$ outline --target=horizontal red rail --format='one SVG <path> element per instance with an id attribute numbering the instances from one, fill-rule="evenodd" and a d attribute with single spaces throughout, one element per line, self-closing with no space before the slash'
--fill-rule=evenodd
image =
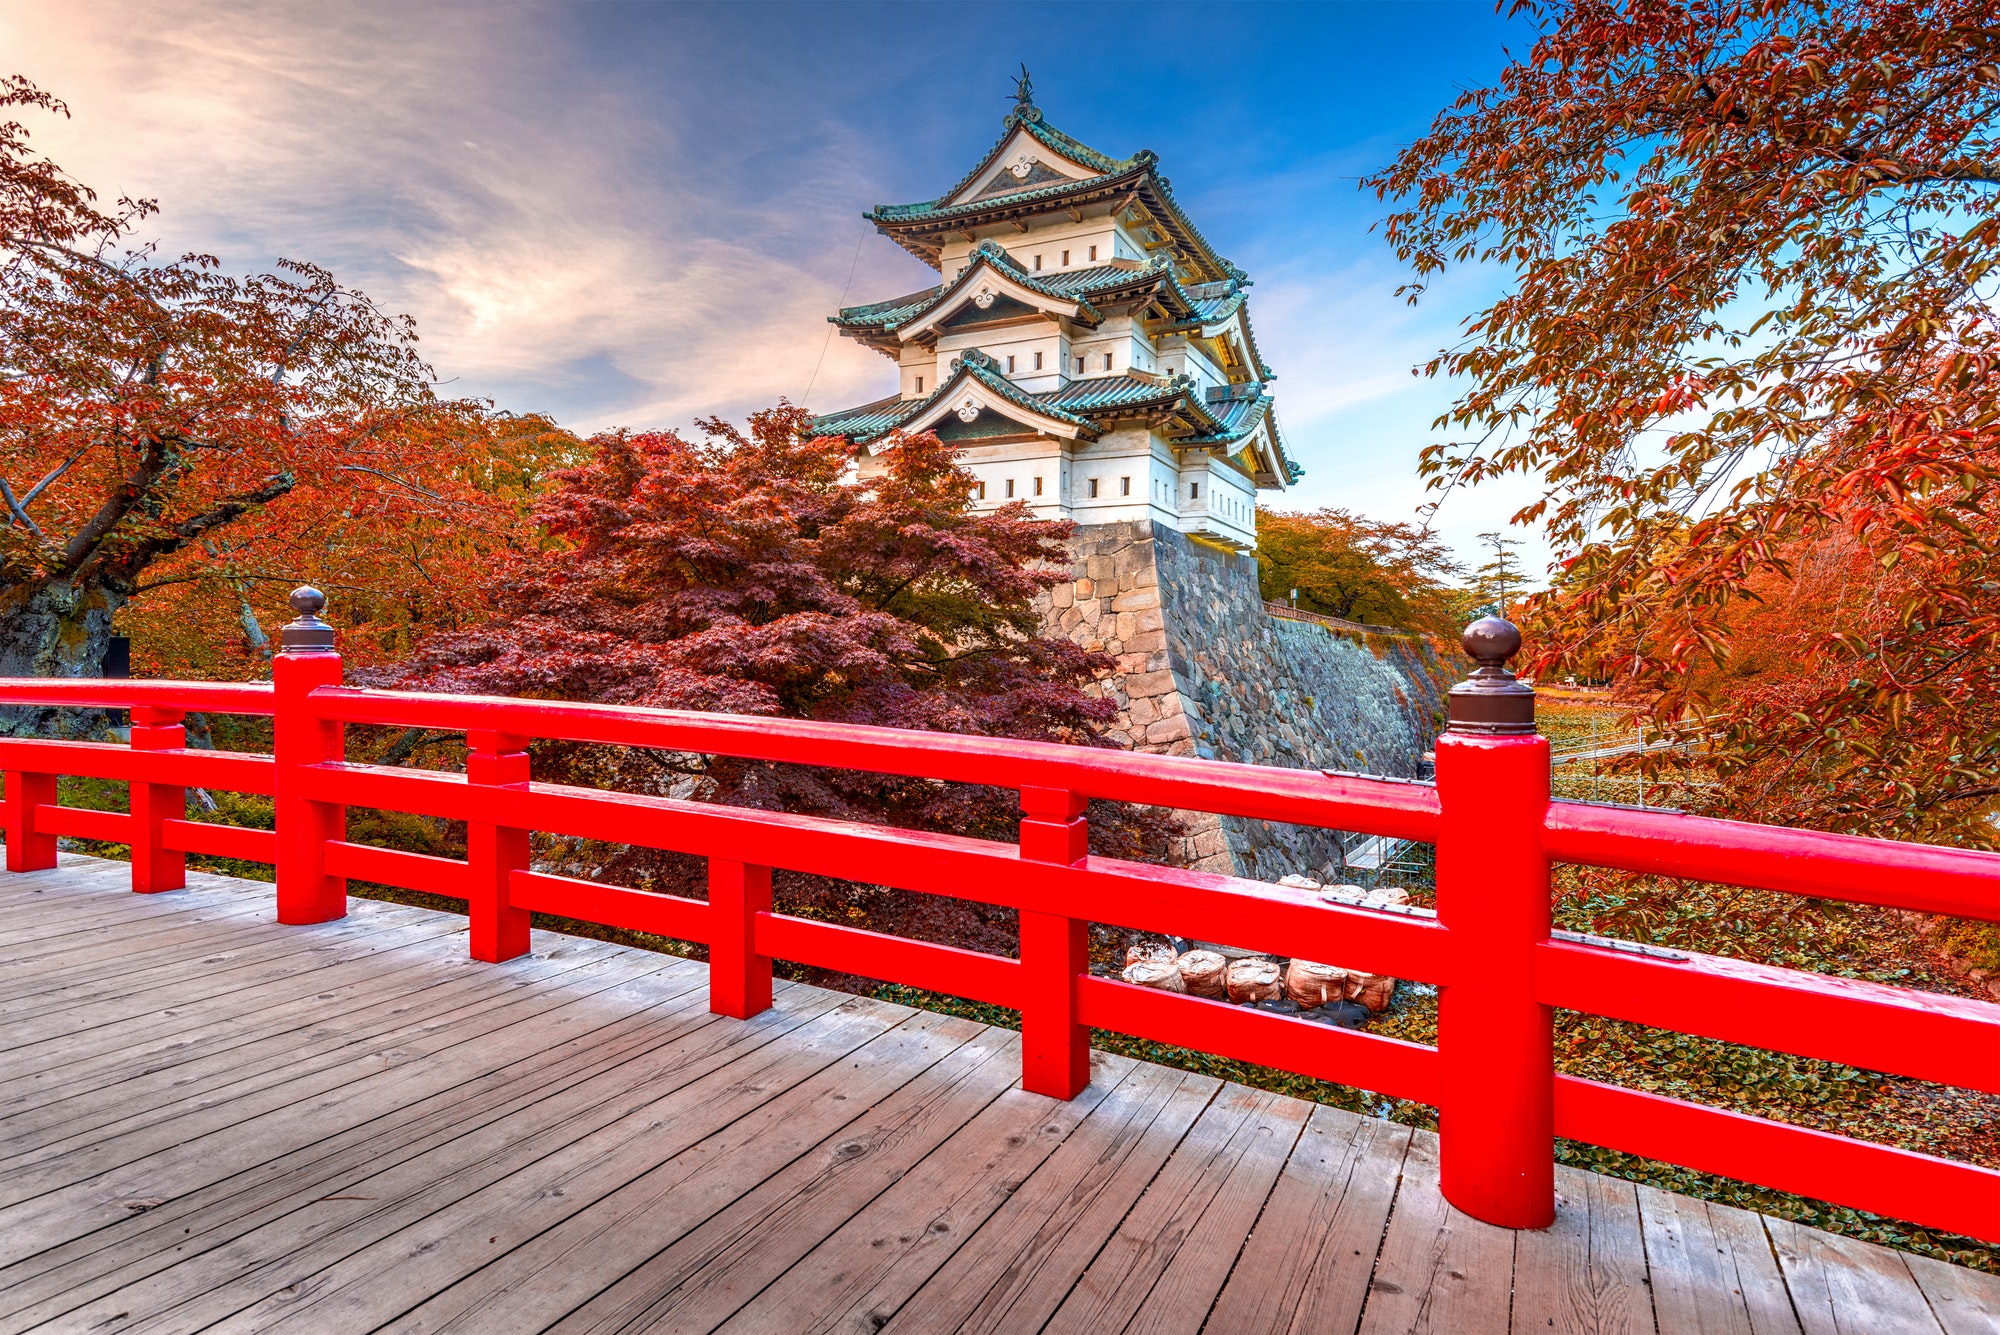
<path id="1" fill-rule="evenodd" d="M 275 768 L 272 756 L 201 749 L 137 750 L 110 743 L 0 739 L 0 771 L 33 772 L 121 781 L 158 783 L 269 796 L 274 793 Z"/>
<path id="2" fill-rule="evenodd" d="M 1971 1237 L 2000 1240 L 2000 1172 L 1875 1143 L 1559 1074 L 1555 1086 L 1555 1132 L 1560 1136 L 1888 1216 Z"/>
<path id="3" fill-rule="evenodd" d="M 904 985 L 1018 1010 L 1023 1002 L 1021 966 L 1016 960 L 842 926 L 765 912 L 756 914 L 753 941 L 759 954 L 871 978 L 894 980 Z"/>
<path id="4" fill-rule="evenodd" d="M 1539 947 L 1535 970 L 1536 996 L 1546 1004 L 1735 1043 L 1768 1048 L 1781 1041 L 1784 1051 L 1877 1071 L 2000 1093 L 2000 1056 L 1984 1064 L 1966 1062 L 1968 1053 L 2000 1053 L 2000 1004 L 1693 953 L 1671 960 L 1554 940 Z"/>
<path id="5" fill-rule="evenodd" d="M 316 716 L 330 721 L 451 730 L 493 730 L 517 735 L 863 770 L 1003 787 L 1043 786 L 1104 798 L 1432 841 L 1439 809 L 1435 790 L 1424 784 L 1037 742 L 772 718 L 487 697 L 399 693 L 344 687 L 321 687 L 307 698 Z"/>
<path id="6" fill-rule="evenodd" d="M 328 874 L 459 898 L 467 897 L 467 864 L 461 861 L 341 841 L 328 841 L 323 848 Z"/>
<path id="7" fill-rule="evenodd" d="M 1389 1038 L 1231 1005 L 1225 1002 L 1167 992 L 1094 977 L 1077 979 L 1080 1021 L 1086 1025 L 1189 1048 L 1430 1104 L 1440 1101 L 1436 1049 Z"/>
<path id="8" fill-rule="evenodd" d="M 164 822 L 164 844 L 167 849 L 274 864 L 277 859 L 277 835 L 271 831 L 225 826 L 209 823 L 170 819 Z"/>
<path id="9" fill-rule="evenodd" d="M 708 904 L 700 901 L 665 894 L 636 891 L 574 879 L 521 870 L 512 871 L 509 882 L 509 900 L 515 908 L 632 930 L 689 942 L 706 943 L 710 938 Z"/>
<path id="10" fill-rule="evenodd" d="M 0 678 L 0 704 L 44 704 L 71 707 L 120 708 L 147 706 L 229 714 L 270 716 L 276 714 L 276 697 L 271 683 L 216 683 L 114 679 L 42 679 Z"/>
<path id="11" fill-rule="evenodd" d="M 1560 861 L 2000 922 L 2000 853 L 1924 845 L 1760 825 L 1675 813 L 1556 802 L 1550 804 L 1543 843 L 1550 858 Z"/>
<path id="12" fill-rule="evenodd" d="M 459 775 L 329 763 L 301 770 L 301 792 L 313 799 L 529 829 L 557 830 L 586 838 L 727 859 L 753 847 L 764 865 L 1023 909 L 1211 939 L 1278 954 L 1330 959 L 1402 978 L 1442 982 L 1444 930 L 1435 921 L 1320 902 L 1266 883 L 1094 857 L 1074 865 L 1022 864 L 1015 846 L 968 838 L 705 803 L 540 783 L 508 788 L 472 787 Z"/>
<path id="13" fill-rule="evenodd" d="M 114 843 L 128 843 L 131 837 L 132 816 L 122 813 L 40 804 L 33 809 L 36 828 L 44 834 L 81 838 Z"/>

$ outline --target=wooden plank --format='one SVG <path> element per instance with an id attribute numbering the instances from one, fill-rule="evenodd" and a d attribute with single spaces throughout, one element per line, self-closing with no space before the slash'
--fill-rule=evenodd
<path id="1" fill-rule="evenodd" d="M 330 1195 L 374 1194 L 347 1191 L 357 1178 L 384 1172 L 440 1148 L 470 1145 L 483 1130 L 508 1119 L 507 1138 L 566 1120 L 603 1099 L 619 1097 L 636 1081 L 658 1088 L 691 1079 L 833 1008 L 837 999 L 814 989 L 778 988 L 774 1009 L 747 1026 L 718 1026 L 705 1007 L 705 985 L 673 997 L 685 973 L 654 990 L 659 974 L 636 979 L 615 991 L 642 999 L 635 1011 L 608 1024 L 563 1035 L 520 1026 L 484 1050 L 486 1070 L 425 1097 L 386 1107 L 349 1107 L 349 1124 L 316 1142 L 257 1161 L 255 1145 L 238 1154 L 248 1165 L 219 1182 L 168 1200 L 144 1215 L 129 1217 L 0 1272 L 0 1311 L 42 1319 L 184 1263 L 210 1267 L 246 1234 L 291 1217 L 296 1230 L 313 1231 Z M 495 1171 L 490 1163 L 474 1163 L 464 1189 L 480 1185 L 469 1177 Z"/>
<path id="2" fill-rule="evenodd" d="M 1519 1231 L 1515 1247 L 1511 1328 L 1515 1335 L 1547 1331 L 1563 1335 L 1657 1335 L 1636 1190 L 1634 1184 L 1557 1165 L 1557 1219 L 1549 1229 Z"/>
<path id="3" fill-rule="evenodd" d="M 153 988 L 197 986 L 206 983 L 227 987 L 223 963 L 262 961 L 313 948 L 322 942 L 378 925 L 383 920 L 378 915 L 350 918 L 308 928 L 282 928 L 255 920 L 254 915 L 239 926 L 200 937 L 198 926 L 187 941 L 127 960 L 122 967 L 114 961 L 100 962 L 72 978 L 48 980 L 50 985 L 0 1004 L 0 1024 L 17 1047 L 25 1036 L 47 1031 L 48 1025 L 37 1026 L 36 1021 L 72 1013 L 91 1014 L 106 1011 L 108 1004 L 143 997 Z M 124 1014 L 130 1007 L 111 1007 L 109 1013 Z M 84 1011 L 94 1005 L 98 1012 Z"/>
<path id="4" fill-rule="evenodd" d="M 261 906 L 241 901 L 190 903 L 184 911 L 136 916 L 113 911 L 106 923 L 87 925 L 77 932 L 19 941 L 0 983 L 0 1001 L 6 1014 L 14 1013 L 14 1003 L 35 993 L 108 975 L 116 978 L 136 967 L 157 967 L 173 963 L 211 942 L 259 929 L 269 932 L 274 926 Z M 224 935 L 216 930 L 219 924 L 234 930 Z"/>
<path id="5" fill-rule="evenodd" d="M 1096 1332 L 1105 1329 L 1200 1329 L 1277 1177 L 1303 1129 L 1312 1105 L 1228 1083 L 1205 1111 L 1044 1328 L 1045 1332 Z"/>
<path id="6" fill-rule="evenodd" d="M 1018 1078 L 1019 1035 L 1010 1031 L 986 1030 L 866 1111 L 850 1126 L 791 1163 L 668 1246 L 549 1329 L 563 1332 L 635 1329 L 710 1329 L 732 1314 L 974 1116 Z"/>
<path id="7" fill-rule="evenodd" d="M 837 1063 L 765 1101 L 753 1111 L 654 1166 L 615 1191 L 534 1236 L 497 1210 L 498 1221 L 525 1240 L 467 1281 L 454 1284 L 383 1329 L 405 1332 L 450 1330 L 539 1329 L 596 1296 L 610 1278 L 627 1273 L 831 1135 L 835 1135 L 914 1075 L 968 1041 L 978 1028 L 917 1012 Z M 650 1160 L 660 1158 L 658 1147 L 648 1146 Z"/>
<path id="8" fill-rule="evenodd" d="M 1759 1217 L 1744 1212 L 1640 1185 L 1637 1189 L 1656 1320 L 1661 1332 L 1697 1332 L 1701 1335 L 1799 1335 L 1800 1325 Z"/>
<path id="9" fill-rule="evenodd" d="M 1214 1078 L 1144 1066 L 1119 1086 L 988 1222 L 884 1325 L 884 1332 L 913 1335 L 948 1329 L 969 1332 L 1040 1330 L 1222 1086 Z M 1100 1079 L 1104 1055 L 1092 1054 Z"/>
<path id="10" fill-rule="evenodd" d="M 422 1096 L 428 1080 L 453 1080 L 477 1059 L 476 1050 L 456 1054 L 457 1060 L 437 1061 L 452 1049 L 489 1040 L 496 1031 L 529 1021 L 579 999 L 581 991 L 538 988 L 536 984 L 589 963 L 596 966 L 577 987 L 592 990 L 613 986 L 635 971 L 657 968 L 662 957 L 624 959 L 610 946 L 604 951 L 577 950 L 563 960 L 520 960 L 493 969 L 491 992 L 483 1002 L 476 998 L 453 1016 L 392 1034 L 379 1050 L 355 1061 L 240 1098 L 210 1103 L 148 1124 L 133 1133 L 102 1138 L 51 1161 L 0 1176 L 0 1259 L 13 1259 L 24 1235 L 47 1243 L 88 1231 L 115 1218 L 123 1200 L 171 1197 L 222 1177 L 241 1138 L 238 1125 L 255 1121 L 266 1145 L 296 1147 L 323 1135 L 326 1119 L 317 1115 L 363 1094 L 394 1087 L 396 1099 Z"/>
<path id="11" fill-rule="evenodd" d="M 1905 1254 L 1902 1258 L 1930 1304 L 1933 1314 L 1948 1335 L 1989 1335 L 2000 1330 L 2000 1277 L 1919 1255 Z"/>
<path id="12" fill-rule="evenodd" d="M 768 1285 L 717 1329 L 747 1335 L 775 1329 L 817 1335 L 839 1330 L 878 1330 L 1073 1132 L 1109 1092 L 1102 1082 L 1087 1086 L 1074 1100 L 1061 1101 L 1015 1088 L 1006 1090 L 942 1145 Z"/>
<path id="13" fill-rule="evenodd" d="M 672 1136 L 653 1134 L 621 1144 L 590 1163 L 571 1150 L 395 1239 L 399 1253 L 437 1238 L 445 1248 L 465 1237 L 490 1239 L 483 1251 L 501 1255 L 487 1267 L 477 1245 L 444 1283 L 433 1283 L 418 1305 L 382 1329 L 403 1331 L 540 1329 L 597 1295 L 607 1282 L 632 1270 L 831 1136 L 845 1134 L 856 1118 L 981 1033 L 979 1025 L 916 1011 L 835 1061 L 828 1063 L 787 1087 L 760 1075 L 751 1094 L 768 1095 L 703 1135 L 716 1118 L 675 1116 Z M 788 1040 L 774 1046 L 774 1060 L 791 1066 L 799 1061 Z"/>
<path id="14" fill-rule="evenodd" d="M 103 1026 L 125 1028 L 144 1016 L 185 1013 L 225 998 L 261 993 L 284 980 L 313 974 L 329 959 L 382 932 L 409 920 L 360 915 L 335 923 L 274 935 L 269 942 L 237 950 L 222 950 L 200 958 L 177 976 L 135 993 L 79 1000 L 66 1008 L 52 1008 L 47 1014 L 0 1024 L 0 1049 L 8 1052 L 10 1067 L 17 1062 L 27 1069 L 46 1062 L 51 1041 L 65 1052 L 86 1041 L 85 1035 Z M 462 940 L 463 920 L 456 925 Z"/>
<path id="15" fill-rule="evenodd" d="M 1245 1331 L 1315 1333 L 1354 1330 L 1359 1322 L 1410 1139 L 1409 1127 L 1324 1107 L 1314 1111 L 1204 1328 L 1221 1335 Z"/>
<path id="16" fill-rule="evenodd" d="M 848 1059 L 857 1048 L 914 1017 L 908 1009 L 857 998 L 849 998 L 746 1055 L 726 1052 L 680 1079 L 629 1082 L 625 1097 L 599 1103 L 592 1116 L 552 1118 L 539 1134 L 521 1137 L 513 1124 L 491 1127 L 472 1144 L 447 1146 L 382 1174 L 360 1174 L 336 1194 L 376 1197 L 382 1204 L 342 1201 L 321 1207 L 305 1237 L 294 1222 L 275 1230 L 259 1266 L 240 1266 L 241 1243 L 225 1251 L 230 1267 L 171 1310 L 154 1285 L 114 1295 L 107 1302 L 163 1314 L 130 1327 L 136 1331 L 197 1329 L 225 1317 L 237 1328 L 296 1328 L 317 1333 L 373 1329 L 502 1254 L 501 1244 L 522 1242 L 759 1105 L 772 1093 Z M 741 1022 L 711 1026 L 720 1037 L 755 1034 L 761 1027 Z M 961 1022 L 922 1016 L 918 1024 L 941 1031 Z M 184 1287 L 204 1277 L 179 1277 Z"/>
<path id="17" fill-rule="evenodd" d="M 1941 1335 L 1943 1329 L 1900 1252 L 1859 1240 L 1825 1232 L 1768 1216 L 1763 1220 L 1805 1335 Z"/>
<path id="18" fill-rule="evenodd" d="M 115 1084 L 170 1076 L 196 1078 L 234 1062 L 236 1053 L 254 1060 L 254 1046 L 280 1035 L 311 1034 L 314 1025 L 339 1021 L 353 1014 L 388 1011 L 396 998 L 441 985 L 453 977 L 455 962 L 445 957 L 449 943 L 432 953 L 411 949 L 424 941 L 455 936 L 448 922 L 429 922 L 410 928 L 393 928 L 357 940 L 351 952 L 339 952 L 308 977 L 316 992 L 289 989 L 274 996 L 260 988 L 207 1000 L 196 1014 L 173 1008 L 43 1045 L 36 1061 L 8 1061 L 10 1078 L 0 1090 L 0 1141 L 11 1137 L 10 1120 L 61 1101 L 77 1106 Z M 128 1098 L 137 1087 L 127 1087 L 119 1095 Z M 175 1084 L 176 1091 L 188 1093 L 190 1086 Z"/>
<path id="19" fill-rule="evenodd" d="M 1514 1232 L 1477 1221 L 1450 1206 L 1439 1192 L 1436 1134 L 1414 1132 L 1360 1326 L 1361 1335 L 1495 1335 L 1507 1331 L 1515 1238 Z"/>
<path id="20" fill-rule="evenodd" d="M 39 1106 L 12 1110 L 0 1122 L 0 1172 L 62 1152 L 64 1145 L 95 1139 L 101 1128 L 114 1127 L 125 1134 L 178 1110 L 245 1094 L 368 1055 L 388 1036 L 483 1003 L 488 990 L 477 963 L 455 959 L 460 942 L 447 935 L 425 958 L 407 944 L 397 955 L 418 955 L 407 963 L 424 971 L 415 978 L 401 978 L 392 955 L 351 962 L 375 967 L 342 997 L 333 965 L 310 976 L 318 991 L 288 1007 L 290 1020 L 247 1042 L 232 1042 L 206 1054 L 156 1054 L 140 1049 L 125 1066 L 107 1065 L 92 1078 L 54 1091 Z M 104 1093 L 94 1110 L 79 1109 L 76 1101 L 99 1089 Z"/>

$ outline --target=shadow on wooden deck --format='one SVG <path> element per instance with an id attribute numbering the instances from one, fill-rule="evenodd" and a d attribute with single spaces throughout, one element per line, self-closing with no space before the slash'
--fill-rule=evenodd
<path id="1" fill-rule="evenodd" d="M 1441 1200 L 1432 1135 L 1166 1068 L 1099 1055 L 1088 1092 L 1068 1105 L 1018 1090 L 1017 1034 L 866 999 L 781 983 L 773 1010 L 747 1023 L 709 1015 L 702 965 L 605 943 L 536 933 L 533 955 L 498 967 L 467 961 L 463 918 L 360 899 L 342 923 L 277 927 L 267 885 L 196 874 L 184 893 L 132 896 L 125 865 L 68 855 L 56 871 L 0 877 L 0 1331 L 941 1331 L 1486 1332 L 1980 1332 L 2000 1331 L 2000 1279 L 1610 1178 L 1558 1169 L 1564 1204 L 1552 1230 L 1517 1234 L 1470 1221 Z"/>

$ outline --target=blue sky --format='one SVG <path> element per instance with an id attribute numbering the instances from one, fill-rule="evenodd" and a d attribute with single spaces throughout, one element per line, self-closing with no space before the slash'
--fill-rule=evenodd
<path id="1" fill-rule="evenodd" d="M 786 396 L 829 410 L 893 391 L 889 362 L 825 333 L 831 309 L 924 287 L 931 273 L 859 219 L 871 204 L 931 198 L 955 181 L 997 137 L 1017 64 L 1025 59 L 1050 122 L 1112 155 L 1155 149 L 1181 200 L 1214 243 L 1254 277 L 1253 309 L 1288 438 L 1308 476 L 1286 505 L 1343 505 L 1384 518 L 1409 518 L 1425 497 L 1413 464 L 1449 391 L 1409 375 L 1495 290 L 1493 275 L 1450 275 L 1413 312 L 1392 294 L 1403 275 L 1372 225 L 1383 209 L 1357 186 L 1464 88 L 1488 83 L 1533 34 L 1476 4 L 653 5 L 0 4 L 0 43 L 10 65 L 69 101 L 74 120 L 37 129 L 36 144 L 100 192 L 157 196 L 166 247 L 209 250 L 246 270 L 285 255 L 315 259 L 419 324 L 428 354 L 456 389 L 583 428 L 677 426 L 711 412 L 736 415 Z M 1467 553 L 1527 495 L 1517 486 L 1455 497 L 1439 517 L 1440 533 Z"/>

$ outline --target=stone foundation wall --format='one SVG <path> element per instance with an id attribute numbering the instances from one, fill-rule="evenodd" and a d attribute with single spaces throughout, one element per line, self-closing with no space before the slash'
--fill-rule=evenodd
<path id="1" fill-rule="evenodd" d="M 1117 669 L 1094 689 L 1114 696 L 1121 709 L 1110 736 L 1132 749 L 1298 768 L 1353 770 L 1418 778 L 1442 718 L 1447 681 L 1425 642 L 1417 637 L 1354 635 L 1316 623 L 1272 617 L 1259 594 L 1255 558 L 1201 545 L 1160 524 L 1134 522 L 1081 528 L 1071 545 L 1079 577 L 1044 596 L 1045 628 L 1115 657 Z M 1293 872 L 1340 879 L 1342 838 L 1335 832 L 1187 812 L 1185 836 L 1174 860 L 1188 866 L 1269 881 Z"/>

